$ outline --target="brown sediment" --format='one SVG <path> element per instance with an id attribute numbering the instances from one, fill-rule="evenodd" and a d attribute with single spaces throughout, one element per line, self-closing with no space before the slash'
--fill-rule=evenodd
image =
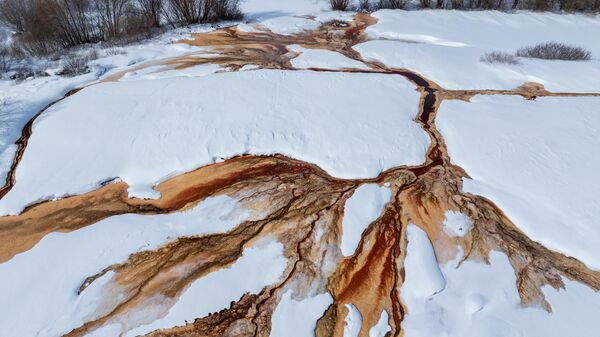
<path id="1" fill-rule="evenodd" d="M 414 84 L 421 95 L 416 120 L 430 137 L 431 142 L 423 165 L 395 167 L 372 179 L 345 180 L 333 178 L 315 165 L 282 156 L 242 156 L 198 169 L 164 181 L 155 187 L 162 197 L 156 200 L 128 198 L 126 182 L 111 182 L 92 192 L 28 206 L 19 216 L 0 217 L 0 264 L 31 248 L 46 234 L 56 231 L 66 232 L 79 229 L 118 214 L 159 214 L 186 210 L 209 196 L 228 195 L 238 199 L 243 205 L 259 214 L 226 233 L 177 238 L 157 249 L 136 253 L 120 264 L 109 266 L 81 282 L 80 293 L 109 271 L 113 272 L 106 291 L 120 296 L 107 296 L 95 317 L 66 335 L 80 336 L 109 324 L 122 324 L 124 331 L 163 317 L 191 283 L 208 274 L 233 265 L 248 247 L 263 239 L 276 240 L 282 244 L 288 264 L 280 280 L 256 294 L 245 294 L 222 310 L 185 325 L 153 332 L 150 336 L 270 336 L 272 316 L 283 294 L 288 291 L 300 299 L 327 292 L 335 299 L 315 325 L 315 336 L 342 336 L 347 303 L 356 306 L 363 318 L 360 336 L 367 336 L 370 328 L 376 324 L 383 310 L 389 314 L 390 336 L 403 336 L 402 323 L 407 311 L 399 292 L 405 277 L 406 227 L 414 223 L 425 231 L 432 242 L 439 264 L 453 259 L 461 249 L 465 259 L 488 261 L 491 250 L 505 253 L 515 271 L 517 288 L 523 305 L 540 305 L 550 312 L 551 308 L 540 289 L 544 286 L 563 287 L 562 276 L 600 290 L 600 272 L 592 271 L 578 260 L 552 251 L 530 239 L 491 201 L 462 191 L 462 180 L 468 174 L 450 161 L 444 140 L 435 125 L 437 110 L 444 100 L 457 99 L 469 100 L 475 95 L 517 95 L 529 100 L 544 96 L 600 96 L 596 93 L 551 93 L 538 83 L 527 83 L 513 90 L 447 90 L 411 70 L 392 68 L 380 63 L 365 60 L 351 47 L 368 39 L 363 31 L 376 20 L 367 14 L 358 14 L 352 22 L 330 21 L 316 30 L 288 36 L 267 31 L 247 33 L 232 27 L 195 35 L 184 43 L 208 47 L 212 50 L 140 65 L 133 70 L 161 64 L 167 69 L 180 69 L 200 64 L 218 64 L 224 69 L 237 70 L 246 65 L 255 65 L 263 69 L 296 70 L 290 60 L 298 55 L 287 48 L 293 43 L 304 47 L 335 51 L 367 65 L 369 69 L 309 69 L 322 72 L 373 73 L 402 76 Z M 340 250 L 344 204 L 358 186 L 365 183 L 387 184 L 394 195 L 377 219 L 368 225 L 354 254 L 344 258 Z M 465 237 L 452 237 L 443 230 L 442 224 L 447 210 L 459 211 L 472 218 L 473 228 Z M 0 198 L 14 185 L 14 173 L 31 133 L 32 118 L 19 141 L 19 149 L 5 187 L 0 190 Z M 129 320 L 146 307 L 153 309 L 140 320 Z M 116 81 L 127 72 L 121 72 L 105 80 Z"/>

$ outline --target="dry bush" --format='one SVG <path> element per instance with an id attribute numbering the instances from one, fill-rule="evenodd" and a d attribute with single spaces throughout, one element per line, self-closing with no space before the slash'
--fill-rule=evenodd
<path id="1" fill-rule="evenodd" d="M 370 0 L 359 0 L 358 5 L 359 10 L 364 11 L 369 11 L 370 9 Z"/>
<path id="2" fill-rule="evenodd" d="M 380 0 L 379 3 L 379 8 L 386 9 L 403 9 L 406 5 L 406 0 Z"/>
<path id="3" fill-rule="evenodd" d="M 9 52 L 8 48 L 4 47 L 5 46 L 0 46 L 0 77 L 9 70 Z"/>
<path id="4" fill-rule="evenodd" d="M 562 43 L 554 42 L 546 42 L 533 46 L 523 47 L 517 51 L 516 55 L 520 57 L 533 58 L 552 60 L 586 61 L 591 59 L 591 52 L 579 47 L 570 46 Z"/>
<path id="5" fill-rule="evenodd" d="M 331 8 L 331 9 L 336 10 L 346 10 L 349 4 L 349 0 L 329 0 Z"/>
<path id="6" fill-rule="evenodd" d="M 82 74 L 88 72 L 89 68 L 88 63 L 98 58 L 98 54 L 95 50 L 91 50 L 86 52 L 77 54 L 75 53 L 71 53 L 66 55 L 61 58 L 62 68 L 60 75 L 74 76 Z"/>
<path id="7" fill-rule="evenodd" d="M 489 52 L 491 53 L 487 53 L 480 58 L 480 62 L 482 62 L 492 64 L 496 63 L 512 65 L 520 64 L 520 61 L 513 55 L 508 53 L 500 52 Z"/>

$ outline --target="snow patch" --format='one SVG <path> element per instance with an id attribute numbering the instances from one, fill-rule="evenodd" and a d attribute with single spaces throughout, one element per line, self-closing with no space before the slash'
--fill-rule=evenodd
<path id="1" fill-rule="evenodd" d="M 357 309 L 355 305 L 351 304 L 344 304 L 348 311 L 348 313 L 345 318 L 344 324 L 343 337 L 358 337 L 361 329 L 362 321 L 362 317 L 359 310 Z"/>
<path id="2" fill-rule="evenodd" d="M 382 310 L 382 312 L 378 321 L 376 325 L 372 327 L 369 331 L 369 337 L 385 337 L 386 334 L 390 331 L 391 331 L 391 328 L 388 321 L 390 319 L 386 310 Z"/>
<path id="3" fill-rule="evenodd" d="M 93 283 L 78 297 L 77 290 L 85 278 L 97 273 L 107 266 L 125 261 L 130 254 L 145 250 L 155 249 L 176 237 L 225 232 L 249 218 L 249 212 L 235 199 L 225 196 L 217 196 L 206 199 L 188 211 L 164 215 L 123 215 L 110 217 L 95 224 L 69 233 L 49 233 L 33 248 L 0 265 L 0 303 L 11 303 L 11 306 L 0 306 L 0 325 L 6 334 L 12 336 L 36 336 L 61 335 L 81 325 L 88 318 L 107 310 L 110 304 L 100 308 L 101 302 L 97 299 L 116 300 L 117 294 L 106 297 L 104 285 L 110 283 L 112 273 L 107 273 Z M 270 262 L 276 269 L 278 259 Z M 22 315 L 25 311 L 30 315 Z"/>
<path id="4" fill-rule="evenodd" d="M 440 108 L 436 123 L 446 142 L 450 157 L 454 163 L 464 168 L 472 179 L 465 179 L 463 189 L 468 192 L 484 196 L 492 200 L 527 236 L 551 249 L 579 259 L 596 270 L 600 270 L 600 227 L 597 222 L 600 217 L 600 181 L 595 174 L 600 171 L 600 159 L 595 154 L 600 147 L 600 116 L 597 112 L 600 101 L 598 97 L 548 97 L 530 101 L 517 97 L 498 96 L 490 97 L 476 96 L 470 102 L 446 101 Z"/>
<path id="5" fill-rule="evenodd" d="M 230 267 L 213 272 L 195 281 L 182 295 L 166 316 L 151 323 L 129 331 L 125 336 L 136 336 L 145 334 L 155 330 L 182 325 L 199 317 L 203 317 L 211 313 L 229 307 L 231 301 L 238 300 L 245 293 L 257 294 L 266 286 L 275 283 L 280 279 L 287 265 L 287 261 L 283 254 L 283 245 L 275 240 L 267 237 L 260 240 L 251 247 L 245 249 L 242 256 Z"/>
<path id="6" fill-rule="evenodd" d="M 89 87 L 53 106 L 35 124 L 33 133 L 16 173 L 16 185 L 0 202 L 0 214 L 15 214 L 34 201 L 82 193 L 97 188 L 100 182 L 117 177 L 134 187 L 136 195 L 152 196 L 154 185 L 167 178 L 215 162 L 216 158 L 228 158 L 245 153 L 260 154 L 280 153 L 318 165 L 334 176 L 345 178 L 364 178 L 377 176 L 381 171 L 400 165 L 414 165 L 423 163 L 430 139 L 414 119 L 418 111 L 419 94 L 403 77 L 374 74 L 322 73 L 303 71 L 292 72 L 268 70 L 257 70 L 237 73 L 220 73 L 198 78 L 175 78 L 147 81 L 104 83 Z M 235 93 L 237 99 L 231 99 L 231 93 Z"/>
<path id="7" fill-rule="evenodd" d="M 386 187 L 382 187 L 376 184 L 364 184 L 355 190 L 353 195 L 347 200 L 344 209 L 344 217 L 342 223 L 341 251 L 344 256 L 349 256 L 353 255 L 360 241 L 362 234 L 370 224 L 380 216 L 386 204 L 390 201 L 391 195 L 391 190 Z"/>
<path id="8" fill-rule="evenodd" d="M 333 303 L 333 299 L 329 293 L 325 293 L 300 300 L 292 299 L 292 290 L 287 290 L 283 295 L 272 316 L 272 326 L 270 336 L 275 337 L 303 337 L 314 336 L 314 330 L 316 325 L 316 321 L 320 318 L 328 307 Z"/>
<path id="9" fill-rule="evenodd" d="M 444 231 L 448 234 L 452 236 L 459 237 L 463 237 L 468 234 L 471 229 L 473 225 L 472 221 L 469 217 L 464 214 L 460 212 L 450 211 L 445 211 L 445 220 L 443 221 L 444 227 Z"/>

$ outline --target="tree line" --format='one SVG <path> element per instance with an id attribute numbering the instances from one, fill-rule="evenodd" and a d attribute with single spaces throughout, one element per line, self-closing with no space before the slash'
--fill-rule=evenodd
<path id="1" fill-rule="evenodd" d="M 0 0 L 0 19 L 15 32 L 11 45 L 12 53 L 26 55 L 42 55 L 83 44 L 145 36 L 160 27 L 166 25 L 174 27 L 191 24 L 215 22 L 220 20 L 237 19 L 242 16 L 238 4 L 238 0 Z"/>
<path id="2" fill-rule="evenodd" d="M 600 0 L 419 0 L 420 7 L 426 9 L 473 9 L 496 10 L 514 10 L 523 9 L 528 10 L 549 11 L 553 10 L 571 12 L 596 12 L 600 11 Z M 408 0 L 358 0 L 358 9 L 363 10 L 384 9 L 382 8 L 397 9 L 403 9 L 408 5 Z M 346 10 L 351 4 L 350 0 L 330 0 L 331 8 L 335 10 Z"/>

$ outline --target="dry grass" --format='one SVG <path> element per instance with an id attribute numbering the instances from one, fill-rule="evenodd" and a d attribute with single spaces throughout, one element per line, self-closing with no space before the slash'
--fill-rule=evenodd
<path id="1" fill-rule="evenodd" d="M 502 52 L 489 52 L 491 53 L 487 53 L 480 58 L 480 62 L 482 62 L 492 64 L 498 63 L 503 64 L 513 65 L 520 64 L 520 62 L 517 57 L 511 54 Z"/>

